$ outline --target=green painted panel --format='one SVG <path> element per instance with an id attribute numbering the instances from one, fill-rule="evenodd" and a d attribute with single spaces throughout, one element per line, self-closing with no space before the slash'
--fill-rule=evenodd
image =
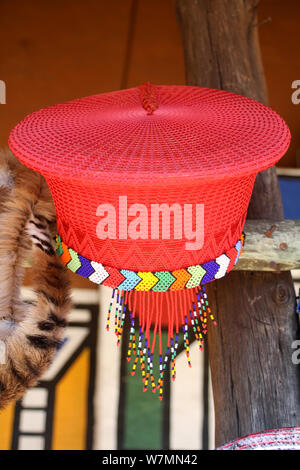
<path id="1" fill-rule="evenodd" d="M 143 392 L 143 383 L 140 368 L 137 368 L 135 376 L 131 377 L 131 372 L 133 361 L 132 358 L 129 364 L 126 360 L 126 396 L 125 400 L 126 406 L 124 428 L 124 439 L 123 444 L 125 449 L 153 449 L 158 450 L 162 449 L 163 444 L 163 427 L 164 405 L 164 400 L 160 401 L 158 398 L 158 390 L 154 395 L 149 382 L 148 392 Z M 159 363 L 158 344 L 156 344 L 156 348 L 153 359 L 153 366 L 156 383 L 158 378 Z M 167 339 L 167 332 L 162 332 L 163 346 L 163 352 L 165 350 Z"/>

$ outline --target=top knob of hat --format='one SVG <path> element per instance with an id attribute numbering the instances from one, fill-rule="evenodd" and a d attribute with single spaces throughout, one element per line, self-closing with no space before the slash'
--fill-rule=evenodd
<path id="1" fill-rule="evenodd" d="M 144 109 L 146 110 L 148 115 L 152 115 L 153 113 L 158 107 L 157 93 L 156 86 L 150 82 L 145 82 L 139 86 L 141 103 Z"/>

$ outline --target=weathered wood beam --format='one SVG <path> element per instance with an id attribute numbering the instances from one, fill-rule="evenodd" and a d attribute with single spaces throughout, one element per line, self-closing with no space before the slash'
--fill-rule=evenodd
<path id="1" fill-rule="evenodd" d="M 276 172 L 278 176 L 285 176 L 289 177 L 300 178 L 300 168 L 282 167 L 276 167 Z"/>
<path id="2" fill-rule="evenodd" d="M 300 220 L 285 220 L 281 221 L 259 220 L 247 220 L 244 227 L 244 231 L 246 235 L 246 240 L 243 252 L 234 270 L 263 271 L 272 271 L 274 272 L 287 271 L 300 268 Z"/>

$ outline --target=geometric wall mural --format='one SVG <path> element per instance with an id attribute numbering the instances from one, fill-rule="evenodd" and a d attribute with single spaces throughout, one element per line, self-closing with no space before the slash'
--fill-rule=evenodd
<path id="1" fill-rule="evenodd" d="M 11 410 L 0 413 L 0 448 L 18 449 L 22 450 L 29 449 L 41 450 L 46 449 L 85 449 L 92 448 L 94 415 L 93 399 L 95 387 L 97 328 L 99 313 L 99 309 L 96 296 L 95 303 L 81 303 L 74 306 L 64 340 L 57 353 L 53 362 L 36 387 L 28 391 L 24 397 Z M 30 289 L 24 289 L 24 297 L 30 302 Z M 5 429 L 2 424 L 3 420 L 10 425 L 5 428 L 11 434 L 4 436 Z"/>
<path id="2" fill-rule="evenodd" d="M 132 378 L 124 350 L 121 361 L 121 348 L 127 345 L 128 328 L 124 329 L 123 343 L 117 348 L 115 334 L 105 330 L 105 315 L 112 291 L 104 287 L 99 289 L 73 289 L 74 307 L 69 320 L 66 336 L 51 366 L 35 388 L 31 389 L 18 403 L 0 412 L 0 449 L 38 450 L 49 449 L 57 450 L 62 449 L 74 450 L 95 449 L 197 449 L 213 447 L 213 422 L 211 408 L 212 404 L 208 373 L 207 354 L 199 352 L 196 343 L 191 343 L 192 368 L 187 367 L 185 354 L 179 354 L 176 365 L 177 379 L 165 391 L 162 403 L 151 392 L 143 393 L 141 379 L 138 373 Z M 30 289 L 24 287 L 23 296 L 28 302 L 32 296 Z"/>

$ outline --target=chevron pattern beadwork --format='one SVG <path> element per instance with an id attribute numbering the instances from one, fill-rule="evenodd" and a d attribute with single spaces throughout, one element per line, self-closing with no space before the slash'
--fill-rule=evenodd
<path id="1" fill-rule="evenodd" d="M 101 284 L 123 291 L 137 290 L 138 291 L 148 291 L 163 292 L 188 288 L 194 288 L 207 283 L 215 279 L 219 279 L 232 269 L 237 262 L 242 250 L 245 236 L 244 233 L 234 246 L 229 250 L 215 259 L 205 263 L 172 271 L 136 272 L 131 270 L 121 269 L 105 266 L 98 262 L 90 260 L 77 253 L 63 242 L 59 234 L 56 238 L 57 244 L 56 252 L 60 256 L 62 261 L 71 271 L 89 279 L 94 283 Z"/>

